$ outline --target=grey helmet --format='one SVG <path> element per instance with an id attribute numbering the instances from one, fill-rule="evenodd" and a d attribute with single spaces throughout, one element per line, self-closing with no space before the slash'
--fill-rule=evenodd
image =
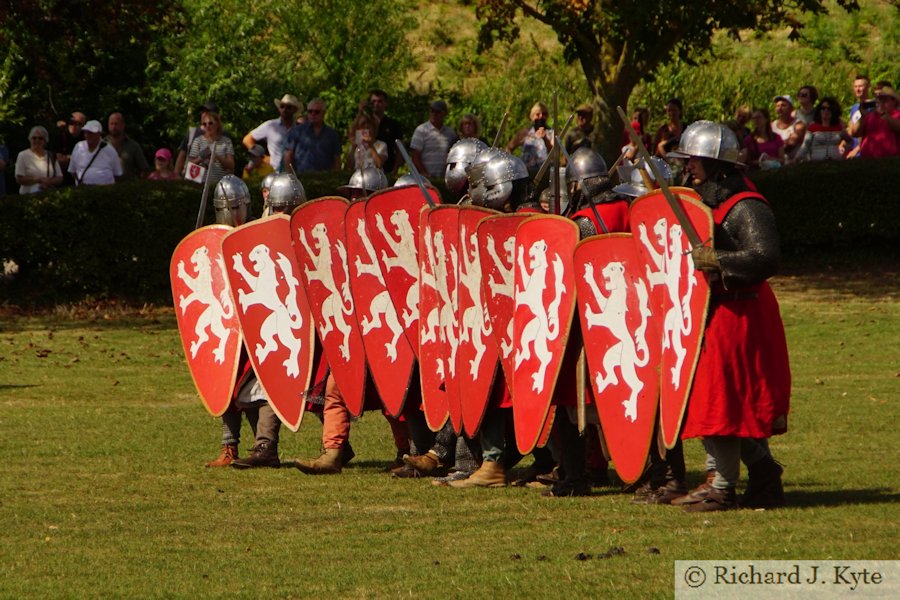
<path id="1" fill-rule="evenodd" d="M 389 187 L 387 177 L 382 169 L 374 167 L 363 167 L 365 168 L 355 170 L 350 179 L 347 187 L 368 192 L 377 191 Z"/>
<path id="2" fill-rule="evenodd" d="M 484 185 L 484 169 L 489 160 L 503 152 L 503 151 L 492 147 L 488 147 L 477 153 L 474 158 L 471 164 L 465 169 L 468 181 L 469 190 L 469 194 L 473 204 L 478 205 L 482 205 L 485 188 Z"/>
<path id="3" fill-rule="evenodd" d="M 482 185 L 484 190 L 481 200 L 481 205 L 498 210 L 502 209 L 513 192 L 513 183 L 520 180 L 528 180 L 529 176 L 527 169 L 523 161 L 517 157 L 504 151 L 500 151 L 484 164 Z"/>
<path id="4" fill-rule="evenodd" d="M 569 183 L 592 179 L 592 178 L 606 176 L 608 172 L 607 166 L 604 160 L 597 152 L 585 147 L 581 147 L 571 154 L 569 162 L 566 169 L 566 181 Z"/>
<path id="5" fill-rule="evenodd" d="M 272 172 L 264 177 L 261 181 L 260 187 L 264 200 L 266 200 L 273 181 L 278 173 Z"/>
<path id="6" fill-rule="evenodd" d="M 647 174 L 650 182 L 657 182 L 653 172 L 643 159 L 633 165 L 629 164 L 624 164 L 617 169 L 621 183 L 613 188 L 613 192 L 637 198 L 653 190 L 646 187 L 644 177 L 641 172 L 643 169 Z M 653 156 L 651 159 L 658 170 L 665 180 L 667 184 L 671 184 L 673 180 L 673 176 L 671 168 L 662 158 Z"/>
<path id="7" fill-rule="evenodd" d="M 269 214 L 284 212 L 289 213 L 295 207 L 307 201 L 304 189 L 300 181 L 292 173 L 282 173 L 275 176 L 270 187 L 268 196 Z"/>
<path id="8" fill-rule="evenodd" d="M 234 175 L 225 175 L 217 184 L 214 191 L 213 200 L 216 218 L 216 223 L 236 227 L 246 223 L 248 219 L 250 200 L 250 193 L 246 184 L 238 177 Z"/>
<path id="9" fill-rule="evenodd" d="M 416 177 L 411 173 L 407 173 L 399 177 L 394 184 L 393 187 L 403 187 L 411 185 L 417 185 Z"/>
<path id="10" fill-rule="evenodd" d="M 609 184 L 608 169 L 604 159 L 595 151 L 586 147 L 580 147 L 570 156 L 566 170 L 566 178 L 569 194 L 576 206 L 581 204 L 588 199 L 593 198 L 607 189 Z"/>
<path id="11" fill-rule="evenodd" d="M 446 160 L 445 183 L 448 191 L 458 197 L 463 194 L 468 181 L 466 170 L 475 159 L 478 153 L 488 148 L 487 144 L 476 138 L 463 138 L 455 143 L 450 149 Z"/>
<path id="12" fill-rule="evenodd" d="M 553 169 L 549 170 L 549 185 L 541 192 L 540 199 L 541 207 L 550 210 L 550 201 L 554 198 L 555 180 L 558 177 L 560 181 L 560 194 L 559 211 L 561 215 L 567 212 L 569 204 L 569 194 L 565 182 L 567 178 L 567 168 L 561 166 L 556 176 Z"/>
<path id="13" fill-rule="evenodd" d="M 688 126 L 684 131 L 681 136 L 678 148 L 674 151 L 668 153 L 667 157 L 682 158 L 689 158 L 693 157 L 708 158 L 730 163 L 737 163 L 740 149 L 740 145 L 736 135 L 731 129 L 722 124 L 709 121 L 697 121 Z"/>

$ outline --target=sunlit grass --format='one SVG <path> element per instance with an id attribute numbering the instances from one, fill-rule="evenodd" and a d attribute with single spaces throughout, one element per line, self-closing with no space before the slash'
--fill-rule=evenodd
<path id="1" fill-rule="evenodd" d="M 834 293 L 785 279 L 777 281 L 791 352 L 794 390 L 789 434 L 772 440 L 774 455 L 784 463 L 788 509 L 695 516 L 667 507 L 635 506 L 613 488 L 598 489 L 593 498 L 545 499 L 530 489 L 450 490 L 419 480 L 391 480 L 383 469 L 394 455 L 388 425 L 378 413 L 367 413 L 352 429 L 357 459 L 338 477 L 310 477 L 291 469 L 250 471 L 208 470 L 202 466 L 218 452 L 219 424 L 200 407 L 183 361 L 173 318 L 167 310 L 7 317 L 0 321 L 0 575 L 0 597 L 612 597 L 670 597 L 674 560 L 686 558 L 900 559 L 896 427 L 900 397 L 900 303 L 891 289 L 864 297 Z M 310 417 L 296 434 L 282 433 L 281 455 L 287 458 L 317 454 L 321 425 Z M 690 476 L 700 478 L 703 456 L 698 442 L 686 443 Z M 601 558 L 612 547 L 623 547 L 625 554 Z M 247 427 L 242 451 L 250 447 Z"/>

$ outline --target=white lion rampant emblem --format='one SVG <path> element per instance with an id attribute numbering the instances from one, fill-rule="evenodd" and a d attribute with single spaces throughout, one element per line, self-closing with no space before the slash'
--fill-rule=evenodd
<path id="1" fill-rule="evenodd" d="M 496 250 L 496 243 L 493 236 L 487 236 L 486 242 L 487 250 L 493 261 L 500 280 L 490 279 L 488 283 L 493 294 L 505 296 L 511 299 L 514 297 L 514 281 L 515 235 L 510 235 L 504 242 L 503 247 L 506 252 L 506 260 L 501 259 Z M 503 358 L 508 358 L 514 346 L 513 335 L 514 319 L 510 318 L 506 333 L 500 336 L 500 348 Z M 508 269 L 506 263 L 510 265 Z"/>
<path id="2" fill-rule="evenodd" d="M 252 291 L 248 293 L 241 288 L 237 297 L 242 311 L 245 315 L 249 306 L 260 305 L 269 310 L 271 314 L 265 318 L 260 328 L 260 336 L 264 344 L 256 343 L 255 355 L 259 363 L 263 363 L 271 352 L 279 349 L 279 342 L 289 350 L 289 357 L 283 363 L 287 376 L 296 378 L 300 375 L 299 356 L 302 346 L 302 340 L 295 337 L 293 331 L 303 328 L 303 316 L 297 304 L 297 290 L 299 282 L 294 275 L 290 259 L 278 252 L 278 259 L 272 260 L 268 246 L 259 244 L 250 251 L 249 256 L 255 275 L 250 273 L 244 265 L 243 253 L 237 252 L 232 257 L 234 270 L 244 279 Z M 284 276 L 288 289 L 285 301 L 280 300 L 277 292 L 278 282 L 276 270 L 276 261 Z"/>
<path id="3" fill-rule="evenodd" d="M 194 265 L 195 278 L 186 272 L 184 260 L 178 262 L 177 275 L 192 292 L 186 296 L 179 296 L 179 306 L 184 315 L 188 306 L 195 302 L 207 306 L 196 321 L 194 328 L 196 338 L 190 345 L 191 358 L 195 358 L 201 346 L 210 339 L 207 329 L 218 339 L 218 345 L 213 350 L 214 361 L 220 364 L 224 363 L 226 346 L 231 332 L 222 322 L 234 316 L 234 308 L 226 287 L 217 298 L 213 289 L 213 279 L 212 264 L 207 246 L 200 246 L 193 253 L 189 261 Z M 217 265 L 223 278 L 227 280 L 225 273 L 224 263 L 220 257 L 217 261 Z"/>
<path id="4" fill-rule="evenodd" d="M 545 309 L 543 296 L 547 286 L 547 279 L 549 266 L 547 256 L 548 247 L 546 241 L 538 240 L 532 244 L 529 250 L 529 273 L 525 264 L 523 247 L 518 248 L 517 262 L 525 288 L 516 288 L 515 300 L 516 306 L 526 306 L 533 316 L 523 328 L 515 360 L 515 368 L 519 368 L 522 362 L 531 358 L 531 346 L 540 363 L 539 368 L 532 376 L 532 390 L 539 393 L 544 390 L 546 371 L 552 358 L 548 343 L 557 339 L 560 333 L 560 325 L 558 313 L 565 287 L 563 283 L 564 269 L 562 261 L 558 254 L 554 254 L 553 265 L 555 280 L 555 296 L 549 307 Z"/>
<path id="5" fill-rule="evenodd" d="M 377 228 L 389 245 L 394 256 L 390 258 L 386 251 L 382 250 L 381 263 L 387 271 L 399 267 L 408 273 L 412 278 L 418 279 L 419 273 L 419 267 L 416 260 L 417 252 L 417 244 L 415 235 L 410 222 L 410 218 L 406 211 L 399 209 L 391 213 L 390 220 L 394 227 L 394 234 L 390 233 L 386 228 L 381 214 L 376 214 L 375 219 Z M 418 285 L 412 285 L 407 293 L 406 306 L 402 312 L 402 316 L 405 327 L 408 327 L 419 318 L 419 290 Z"/>
<path id="6" fill-rule="evenodd" d="M 646 276 L 651 286 L 665 285 L 670 306 L 664 318 L 663 333 L 663 349 L 672 348 L 676 356 L 676 361 L 670 372 L 672 384 L 676 390 L 680 387 L 682 367 L 687 353 L 682 340 L 691 333 L 693 326 L 690 305 L 693 291 L 697 284 L 692 257 L 683 252 L 682 227 L 676 223 L 669 227 L 666 218 L 660 218 L 653 227 L 656 238 L 656 246 L 649 240 L 645 223 L 640 223 L 638 227 L 640 240 L 647 250 L 656 269 L 652 270 L 647 265 Z M 683 298 L 680 293 L 682 270 L 682 255 L 687 259 L 688 284 Z"/>
<path id="7" fill-rule="evenodd" d="M 344 281 L 339 291 L 333 271 L 332 247 L 325 223 L 318 223 L 312 227 L 311 235 L 319 252 L 315 252 L 308 242 L 305 229 L 298 228 L 299 238 L 315 268 L 305 267 L 304 272 L 309 285 L 314 281 L 320 281 L 329 294 L 321 306 L 321 314 L 320 335 L 324 338 L 335 329 L 340 332 L 343 338 L 339 346 L 344 361 L 350 360 L 350 336 L 353 328 L 346 318 L 353 314 L 354 307 L 349 285 L 349 277 L 346 248 L 340 240 L 335 243 L 335 249 L 339 256 L 344 277 Z"/>
<path id="8" fill-rule="evenodd" d="M 478 373 L 482 359 L 487 348 L 485 338 L 492 333 L 487 311 L 482 303 L 481 292 L 481 286 L 482 272 L 476 234 L 467 235 L 466 228 L 463 224 L 460 229 L 460 245 L 463 256 L 462 266 L 459 270 L 459 282 L 467 291 L 473 304 L 467 308 L 462 316 L 462 324 L 460 330 L 459 343 L 470 341 L 476 352 L 474 357 L 470 362 L 470 373 L 472 377 L 476 377 Z"/>
<path id="9" fill-rule="evenodd" d="M 391 362 L 395 362 L 397 355 L 397 344 L 403 333 L 403 328 L 400 323 L 394 306 L 388 291 L 384 289 L 373 298 L 368 309 L 368 315 L 364 315 L 360 321 L 362 334 L 366 335 L 374 329 L 382 328 L 382 318 L 392 335 L 391 341 L 385 344 L 386 353 Z M 369 275 L 377 278 L 383 288 L 385 281 L 377 262 L 375 250 L 367 234 L 365 221 L 359 218 L 356 230 L 369 258 L 369 262 L 365 263 L 357 256 L 355 264 L 357 279 L 363 275 Z"/>
<path id="10" fill-rule="evenodd" d="M 434 371 L 442 378 L 455 375 L 455 357 L 458 344 L 456 337 L 456 288 L 451 292 L 448 281 L 447 250 L 444 243 L 444 234 L 440 231 L 433 234 L 430 225 L 426 225 L 424 240 L 426 252 L 420 283 L 435 290 L 441 300 L 430 310 L 425 321 L 425 327 L 420 340 L 422 344 L 439 342 L 448 344 L 450 348 L 449 364 L 445 366 L 443 358 L 438 358 Z M 456 271 L 458 259 L 455 248 L 451 248 L 450 252 L 454 270 Z"/>
<path id="11" fill-rule="evenodd" d="M 625 276 L 625 266 L 620 262 L 610 262 L 602 270 L 604 285 L 609 295 L 604 297 L 594 278 L 593 266 L 589 263 L 585 265 L 584 280 L 589 287 L 600 310 L 596 314 L 588 304 L 585 310 L 585 318 L 588 329 L 596 326 L 605 327 L 618 341 L 608 348 L 603 358 L 603 369 L 606 375 L 598 371 L 595 377 L 595 384 L 599 395 L 610 385 L 615 385 L 619 382 L 615 372 L 617 366 L 625 383 L 631 390 L 629 398 L 622 402 L 625 409 L 625 417 L 633 422 L 637 420 L 638 396 L 644 385 L 638 376 L 636 369 L 645 366 L 650 358 L 645 335 L 648 319 L 651 313 L 648 303 L 648 293 L 645 283 L 641 280 L 637 281 L 634 288 L 638 298 L 641 322 L 632 336 L 626 322 L 628 288 Z"/>

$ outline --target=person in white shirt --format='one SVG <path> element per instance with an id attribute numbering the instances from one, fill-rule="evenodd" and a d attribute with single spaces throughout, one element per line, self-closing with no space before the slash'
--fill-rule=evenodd
<path id="1" fill-rule="evenodd" d="M 30 194 L 39 193 L 61 184 L 63 179 L 62 172 L 53 154 L 46 149 L 48 138 L 48 131 L 43 127 L 37 126 L 32 128 L 29 134 L 30 148 L 22 151 L 18 154 L 15 166 L 15 177 L 20 186 L 19 194 Z"/>
<path id="2" fill-rule="evenodd" d="M 101 140 L 102 126 L 97 120 L 91 120 L 86 123 L 82 130 L 86 139 L 76 144 L 71 157 L 68 170 L 74 177 L 77 185 L 113 185 L 123 174 L 121 162 L 115 149 Z"/>
<path id="3" fill-rule="evenodd" d="M 412 150 L 411 159 L 423 177 L 435 178 L 442 177 L 446 166 L 446 159 L 450 148 L 457 139 L 455 131 L 443 123 L 448 113 L 447 104 L 441 99 L 430 104 L 430 119 L 416 128 L 411 139 L 410 146 Z"/>
<path id="4" fill-rule="evenodd" d="M 295 116 L 300 107 L 298 98 L 290 94 L 285 94 L 281 100 L 275 100 L 274 102 L 279 111 L 279 118 L 266 121 L 259 125 L 245 136 L 241 142 L 249 151 L 256 145 L 264 141 L 269 155 L 269 164 L 279 173 L 284 171 L 283 159 L 284 147 L 289 133 L 295 122 Z"/>

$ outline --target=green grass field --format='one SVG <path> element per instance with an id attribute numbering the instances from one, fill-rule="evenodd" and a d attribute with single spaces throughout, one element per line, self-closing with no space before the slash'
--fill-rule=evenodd
<path id="1" fill-rule="evenodd" d="M 388 427 L 381 415 L 371 412 L 354 425 L 352 437 L 358 458 L 338 477 L 308 477 L 293 469 L 242 471 L 202 467 L 217 451 L 220 429 L 197 400 L 182 357 L 171 309 L 119 310 L 112 307 L 71 309 L 35 316 L 6 310 L 0 320 L 0 598 L 165 597 L 403 597 L 426 598 L 483 597 L 666 597 L 672 595 L 674 559 L 900 559 L 900 483 L 896 429 L 900 410 L 900 298 L 895 273 L 875 287 L 810 275 L 776 278 L 791 351 L 794 391 L 789 433 L 771 441 L 775 456 L 786 465 L 787 509 L 687 515 L 672 507 L 636 506 L 614 488 L 600 488 L 589 498 L 547 499 L 530 489 L 450 490 L 419 480 L 391 480 L 383 469 L 394 455 Z M 317 455 L 321 425 L 309 417 L 296 435 L 284 430 L 280 453 L 286 458 Z M 697 440 L 685 444 L 693 479 L 701 478 L 703 453 Z M 624 554 L 600 558 L 611 547 L 623 547 Z"/>

